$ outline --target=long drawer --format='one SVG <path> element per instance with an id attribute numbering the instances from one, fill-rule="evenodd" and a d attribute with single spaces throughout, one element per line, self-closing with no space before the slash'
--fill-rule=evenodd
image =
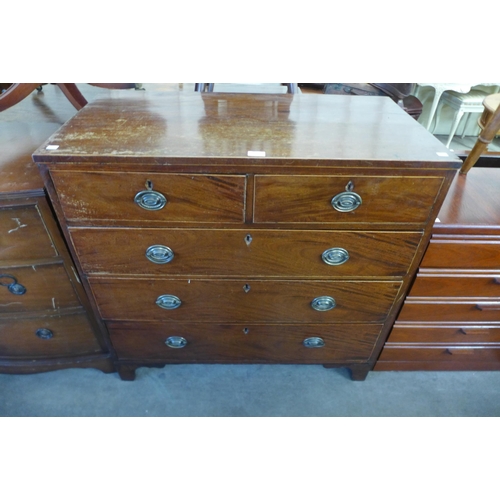
<path id="1" fill-rule="evenodd" d="M 500 343 L 500 326 L 458 325 L 421 325 L 403 326 L 396 324 L 393 328 L 387 341 L 388 343 L 435 344 L 477 344 Z"/>
<path id="2" fill-rule="evenodd" d="M 63 316 L 48 316 L 40 318 L 0 320 L 0 358 L 7 357 L 38 357 L 45 358 L 91 354 L 103 352 L 85 314 L 75 314 Z"/>
<path id="3" fill-rule="evenodd" d="M 500 322 L 500 300 L 462 300 L 458 301 L 444 300 L 426 301 L 422 300 L 418 301 L 413 301 L 408 299 L 401 310 L 398 318 L 398 322 L 445 322 L 460 323 L 464 322 L 469 323 Z"/>
<path id="4" fill-rule="evenodd" d="M 82 172 L 52 171 L 51 173 L 65 217 L 69 222 L 82 221 L 114 221 L 139 223 L 144 222 L 155 222 L 240 223 L 244 222 L 246 178 L 241 175 L 194 175 L 154 173 Z"/>
<path id="5" fill-rule="evenodd" d="M 85 274 L 138 274 L 159 275 L 294 276 L 315 277 L 376 276 L 404 276 L 408 271 L 421 237 L 421 232 L 305 231 L 241 230 L 87 228 L 72 228 L 70 233 Z"/>
<path id="6" fill-rule="evenodd" d="M 380 333 L 382 325 L 366 324 L 319 325 L 315 324 L 293 325 L 251 325 L 243 330 L 242 325 L 220 324 L 216 325 L 195 323 L 183 324 L 136 322 L 108 322 L 111 340 L 120 360 L 138 360 L 178 362 L 274 362 L 311 363 L 358 362 L 367 360 Z"/>
<path id="7" fill-rule="evenodd" d="M 436 346 L 416 347 L 396 346 L 386 345 L 383 350 L 379 359 L 380 362 L 411 362 L 415 361 L 426 362 L 439 362 L 435 369 L 443 369 L 448 364 L 455 365 L 455 369 L 460 369 L 463 364 L 491 362 L 500 363 L 500 346 L 494 347 L 487 347 L 479 345 L 471 346 Z M 444 364 L 443 368 L 439 366 Z"/>
<path id="8" fill-rule="evenodd" d="M 435 237 L 431 240 L 421 264 L 421 268 L 446 268 L 466 270 L 467 269 L 500 269 L 500 238 L 496 237 L 492 238 L 474 239 L 463 239 Z"/>
<path id="9" fill-rule="evenodd" d="M 420 273 L 414 283 L 409 294 L 411 298 L 420 297 L 500 297 L 500 274 L 465 276 L 457 274 L 435 274 L 431 275 Z"/>
<path id="10" fill-rule="evenodd" d="M 383 322 L 389 312 L 401 286 L 401 281 L 334 281 L 330 282 L 312 281 L 208 280 L 184 279 L 180 280 L 103 278 L 91 277 L 89 281 L 103 319 L 189 322 L 252 323 L 311 323 L 358 322 Z M 324 310 L 313 309 L 313 302 L 316 307 Z"/>
<path id="11" fill-rule="evenodd" d="M 347 224 L 368 222 L 389 223 L 413 223 L 424 224 L 427 220 L 443 181 L 441 177 L 395 176 L 312 176 L 256 175 L 255 180 L 255 194 L 254 221 L 264 223 L 342 223 Z M 343 195 L 345 199 L 339 198 L 341 210 L 360 203 L 358 207 L 351 211 L 340 211 L 332 206 L 337 195 Z M 354 200 L 352 193 L 359 197 Z"/>
<path id="12" fill-rule="evenodd" d="M 59 309 L 76 308 L 81 306 L 77 296 L 69 280 L 63 264 L 47 264 L 40 265 L 0 268 L 0 282 L 5 286 L 0 286 L 0 293 L 2 305 L 0 313 L 12 313 L 48 310 L 49 311 L 58 311 Z M 16 290 L 17 285 L 22 285 L 26 290 L 21 294 L 11 293 Z"/>

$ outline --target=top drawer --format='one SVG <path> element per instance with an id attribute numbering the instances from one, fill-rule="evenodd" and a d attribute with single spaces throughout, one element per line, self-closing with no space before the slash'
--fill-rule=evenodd
<path id="1" fill-rule="evenodd" d="M 39 212 L 35 205 L 21 206 L 13 208 L 0 208 L 0 264 L 11 261 L 18 262 L 31 262 L 35 260 L 56 257 L 57 253 Z"/>
<path id="2" fill-rule="evenodd" d="M 500 269 L 500 239 L 496 238 L 488 239 L 466 240 L 433 238 L 430 243 L 427 249 L 421 264 L 421 268 L 439 268 L 460 269 L 464 270 L 469 269 Z"/>
<path id="3" fill-rule="evenodd" d="M 255 196 L 254 221 L 262 223 L 365 223 L 415 223 L 422 224 L 426 222 L 443 181 L 441 177 L 351 176 L 301 176 L 257 175 L 255 179 Z"/>
<path id="4" fill-rule="evenodd" d="M 244 217 L 246 176 L 228 175 L 198 175 L 147 173 L 85 172 L 52 171 L 51 175 L 65 216 L 68 221 L 106 221 L 115 220 L 125 222 L 157 222 L 166 221 L 179 223 L 186 222 L 204 222 L 243 223 Z M 141 200 L 141 193 L 145 193 Z"/>

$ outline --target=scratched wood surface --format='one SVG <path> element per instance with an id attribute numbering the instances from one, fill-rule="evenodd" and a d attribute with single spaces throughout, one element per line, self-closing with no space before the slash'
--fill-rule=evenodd
<path id="1" fill-rule="evenodd" d="M 150 160 L 157 164 L 184 163 L 188 160 L 207 164 L 224 160 L 249 162 L 248 151 L 258 151 L 266 154 L 258 160 L 267 164 L 329 164 L 337 162 L 362 165 L 402 166 L 406 162 L 415 162 L 410 166 L 417 169 L 425 164 L 460 167 L 460 160 L 441 143 L 389 98 L 381 97 L 362 98 L 331 95 L 301 94 L 206 94 L 191 92 L 137 92 L 126 94 L 113 94 L 113 98 L 94 101 L 84 108 L 38 149 L 34 156 L 36 162 L 63 160 L 83 162 L 89 161 L 118 162 L 128 161 L 140 164 Z M 46 150 L 48 145 L 58 147 L 54 150 Z"/>

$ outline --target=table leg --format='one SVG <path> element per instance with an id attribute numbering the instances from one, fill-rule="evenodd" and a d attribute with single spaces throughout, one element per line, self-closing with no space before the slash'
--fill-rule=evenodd
<path id="1" fill-rule="evenodd" d="M 18 103 L 25 98 L 32 92 L 41 85 L 38 83 L 14 83 L 2 94 L 0 94 L 0 112 L 5 110 Z"/>
<path id="2" fill-rule="evenodd" d="M 58 83 L 57 85 L 61 90 L 74 107 L 78 110 L 82 109 L 87 103 L 87 101 L 74 83 Z"/>

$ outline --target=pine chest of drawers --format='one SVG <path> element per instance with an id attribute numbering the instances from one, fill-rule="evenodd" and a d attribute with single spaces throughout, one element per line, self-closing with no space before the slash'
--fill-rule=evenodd
<path id="1" fill-rule="evenodd" d="M 389 99 L 309 95 L 193 94 L 180 92 L 97 101 L 85 107 L 34 154 L 96 311 L 104 323 L 119 372 L 123 379 L 133 379 L 136 367 L 183 363 L 318 363 L 330 367 L 349 367 L 354 379 L 363 379 L 375 363 L 425 249 L 436 216 L 460 161 Z"/>

